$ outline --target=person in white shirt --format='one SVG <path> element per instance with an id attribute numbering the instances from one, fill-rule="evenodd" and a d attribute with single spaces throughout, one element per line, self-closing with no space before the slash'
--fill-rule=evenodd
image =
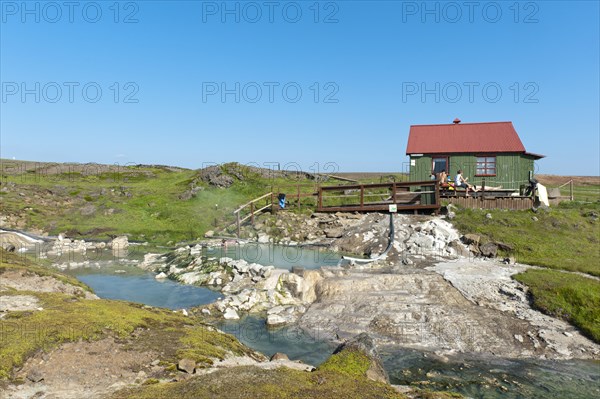
<path id="1" fill-rule="evenodd" d="M 466 192 L 466 197 L 469 197 L 469 190 L 473 190 L 473 186 L 471 185 L 467 182 L 468 178 L 464 178 L 462 174 L 462 170 L 458 170 L 457 173 L 455 180 L 455 186 L 456 188 L 460 187 L 465 188 Z"/>

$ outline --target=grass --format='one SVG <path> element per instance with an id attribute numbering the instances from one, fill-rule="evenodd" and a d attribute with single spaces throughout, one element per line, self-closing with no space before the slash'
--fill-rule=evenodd
<path id="1" fill-rule="evenodd" d="M 0 332 L 2 345 L 0 349 L 0 380 L 10 378 L 15 367 L 19 367 L 31 355 L 40 350 L 48 351 L 65 342 L 83 340 L 95 340 L 110 336 L 131 339 L 131 346 L 146 350 L 154 346 L 169 354 L 163 361 L 175 363 L 179 358 L 188 357 L 210 364 L 213 358 L 222 359 L 227 353 L 244 354 L 252 352 L 236 340 L 233 336 L 221 333 L 202 324 L 200 319 L 187 317 L 169 310 L 150 308 L 122 301 L 102 300 L 88 300 L 78 296 L 59 293 L 48 293 L 11 290 L 1 292 L 4 297 L 15 295 L 29 295 L 37 298 L 43 311 L 13 311 L 0 321 Z M 45 276 L 51 276 L 67 283 L 76 283 L 69 277 L 33 264 L 25 259 L 13 256 L 2 251 L 3 256 L 0 265 L 0 276 L 7 270 L 19 269 Z M 136 338 L 130 336 L 138 328 L 144 328 L 145 333 Z"/>
<path id="2" fill-rule="evenodd" d="M 241 165 L 233 163 L 221 165 L 222 171 L 235 179 L 233 185 L 226 189 L 214 187 L 200 180 L 198 171 L 157 166 L 120 166 L 114 170 L 106 171 L 111 166 L 97 165 L 42 164 L 24 174 L 27 162 L 3 160 L 2 184 L 11 189 L 2 192 L 1 214 L 21 216 L 25 222 L 25 230 L 43 230 L 53 235 L 64 233 L 73 238 L 106 239 L 116 235 L 127 234 L 131 240 L 147 241 L 154 244 L 163 244 L 197 240 L 210 230 L 219 230 L 235 222 L 233 211 L 246 202 L 269 192 L 287 193 L 290 211 L 297 212 L 298 201 L 294 196 L 299 192 L 304 195 L 299 201 L 303 209 L 314 208 L 317 198 L 309 195 L 316 192 L 318 182 L 301 177 L 275 178 L 262 177 Z M 357 174 L 360 183 L 387 181 L 392 178 L 398 181 L 406 180 L 406 175 Z M 178 197 L 187 190 L 192 182 L 202 189 L 193 197 L 184 201 Z M 325 185 L 351 184 L 332 179 L 319 183 Z M 49 171 L 50 167 L 62 167 L 62 173 Z"/>
<path id="3" fill-rule="evenodd" d="M 451 222 L 463 233 L 475 233 L 481 235 L 484 241 L 498 241 L 515 246 L 513 254 L 518 262 L 546 267 L 554 269 L 582 272 L 600 277 L 600 264 L 598 260 L 600 253 L 600 202 L 590 204 L 580 203 L 564 203 L 547 211 L 540 211 L 536 213 L 529 211 L 484 210 L 466 209 L 456 212 L 456 218 Z M 485 218 L 488 213 L 492 215 L 491 219 Z"/>
<path id="4" fill-rule="evenodd" d="M 600 281 L 577 275 L 567 274 L 558 271 L 542 270 L 529 270 L 515 276 L 515 279 L 528 286 L 533 299 L 534 307 L 550 315 L 567 320 L 572 324 L 576 326 L 587 336 L 600 344 Z"/>
<path id="5" fill-rule="evenodd" d="M 400 399 L 405 397 L 388 385 L 370 380 L 365 375 L 371 360 L 362 353 L 351 351 L 343 351 L 333 356 L 314 372 L 310 373 L 283 368 L 272 370 L 265 370 L 249 367 L 239 367 L 218 371 L 202 377 L 176 383 L 159 384 L 124 390 L 114 395 L 112 399 L 139 398 L 157 399 L 177 397 L 181 399 L 222 398 L 226 399 L 247 398 L 310 399 L 314 398 L 375 399 Z"/>
<path id="6" fill-rule="evenodd" d="M 239 205 L 270 191 L 273 185 L 288 190 L 298 182 L 293 179 L 277 178 L 264 178 L 257 175 L 245 174 L 242 180 L 234 178 L 234 184 L 227 189 L 218 188 L 198 180 L 198 171 L 147 166 L 127 166 L 117 172 L 109 172 L 86 175 L 78 173 L 65 173 L 50 175 L 39 174 L 3 175 L 2 179 L 8 188 L 16 185 L 2 196 L 2 213 L 8 215 L 18 215 L 25 219 L 25 230 L 42 229 L 54 235 L 67 232 L 70 237 L 105 239 L 121 234 L 128 234 L 130 239 L 160 244 L 192 240 L 202 237 L 206 231 L 224 227 L 235 221 L 233 212 Z M 183 200 L 178 197 L 187 190 L 193 180 L 201 188 L 192 199 Z M 225 164 L 222 168 L 239 176 L 235 164 Z M 314 187 L 308 184 L 301 191 L 314 191 Z"/>

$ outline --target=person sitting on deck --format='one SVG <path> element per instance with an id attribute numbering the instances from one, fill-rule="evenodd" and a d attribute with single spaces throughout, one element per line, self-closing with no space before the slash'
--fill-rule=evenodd
<path id="1" fill-rule="evenodd" d="M 437 181 L 440 188 L 441 189 L 448 189 L 453 190 L 454 188 L 454 184 L 448 181 L 448 175 L 445 169 L 442 170 L 442 171 L 437 174 Z"/>
<path id="2" fill-rule="evenodd" d="M 444 186 L 448 185 L 448 176 L 445 169 L 442 170 L 442 171 L 437 174 L 437 179 L 438 183 L 440 186 Z"/>
<path id="3" fill-rule="evenodd" d="M 469 197 L 469 190 L 473 190 L 474 192 L 474 186 L 471 185 L 467 182 L 468 178 L 464 178 L 462 174 L 462 170 L 458 170 L 457 173 L 455 181 L 455 189 L 462 188 L 460 187 L 465 188 L 466 192 L 466 197 Z"/>

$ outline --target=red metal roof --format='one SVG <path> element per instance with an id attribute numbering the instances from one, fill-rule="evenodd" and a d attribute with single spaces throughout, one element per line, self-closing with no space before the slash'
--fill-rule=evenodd
<path id="1" fill-rule="evenodd" d="M 430 125 L 411 125 L 406 153 L 410 154 L 457 153 L 485 153 L 508 152 L 525 153 L 526 151 L 520 139 L 511 122 L 490 122 L 486 123 L 461 123 Z"/>

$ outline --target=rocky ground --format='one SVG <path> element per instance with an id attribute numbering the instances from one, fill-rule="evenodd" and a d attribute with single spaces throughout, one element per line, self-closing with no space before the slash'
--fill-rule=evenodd
<path id="1" fill-rule="evenodd" d="M 224 258 L 211 260 L 203 259 L 201 246 L 181 248 L 169 256 L 148 255 L 144 265 L 168 277 L 186 283 L 204 284 L 219 287 L 226 297 L 203 311 L 236 320 L 242 312 L 267 313 L 267 324 L 274 326 L 296 323 L 318 336 L 340 341 L 365 331 L 372 335 L 378 345 L 396 345 L 447 354 L 456 352 L 486 354 L 505 357 L 574 358 L 600 358 L 600 347 L 580 334 L 571 325 L 531 309 L 526 287 L 509 277 L 524 270 L 527 266 L 515 264 L 511 256 L 496 258 L 500 250 L 511 250 L 505 243 L 482 242 L 478 235 L 461 236 L 445 218 L 397 215 L 394 222 L 395 234 L 391 250 L 378 261 L 294 272 Z M 287 242 L 305 239 L 312 245 L 327 245 L 334 250 L 376 257 L 384 251 L 388 243 L 389 217 L 379 214 L 304 215 L 280 213 L 274 219 L 261 221 L 255 228 L 255 236 L 263 242 Z"/>

